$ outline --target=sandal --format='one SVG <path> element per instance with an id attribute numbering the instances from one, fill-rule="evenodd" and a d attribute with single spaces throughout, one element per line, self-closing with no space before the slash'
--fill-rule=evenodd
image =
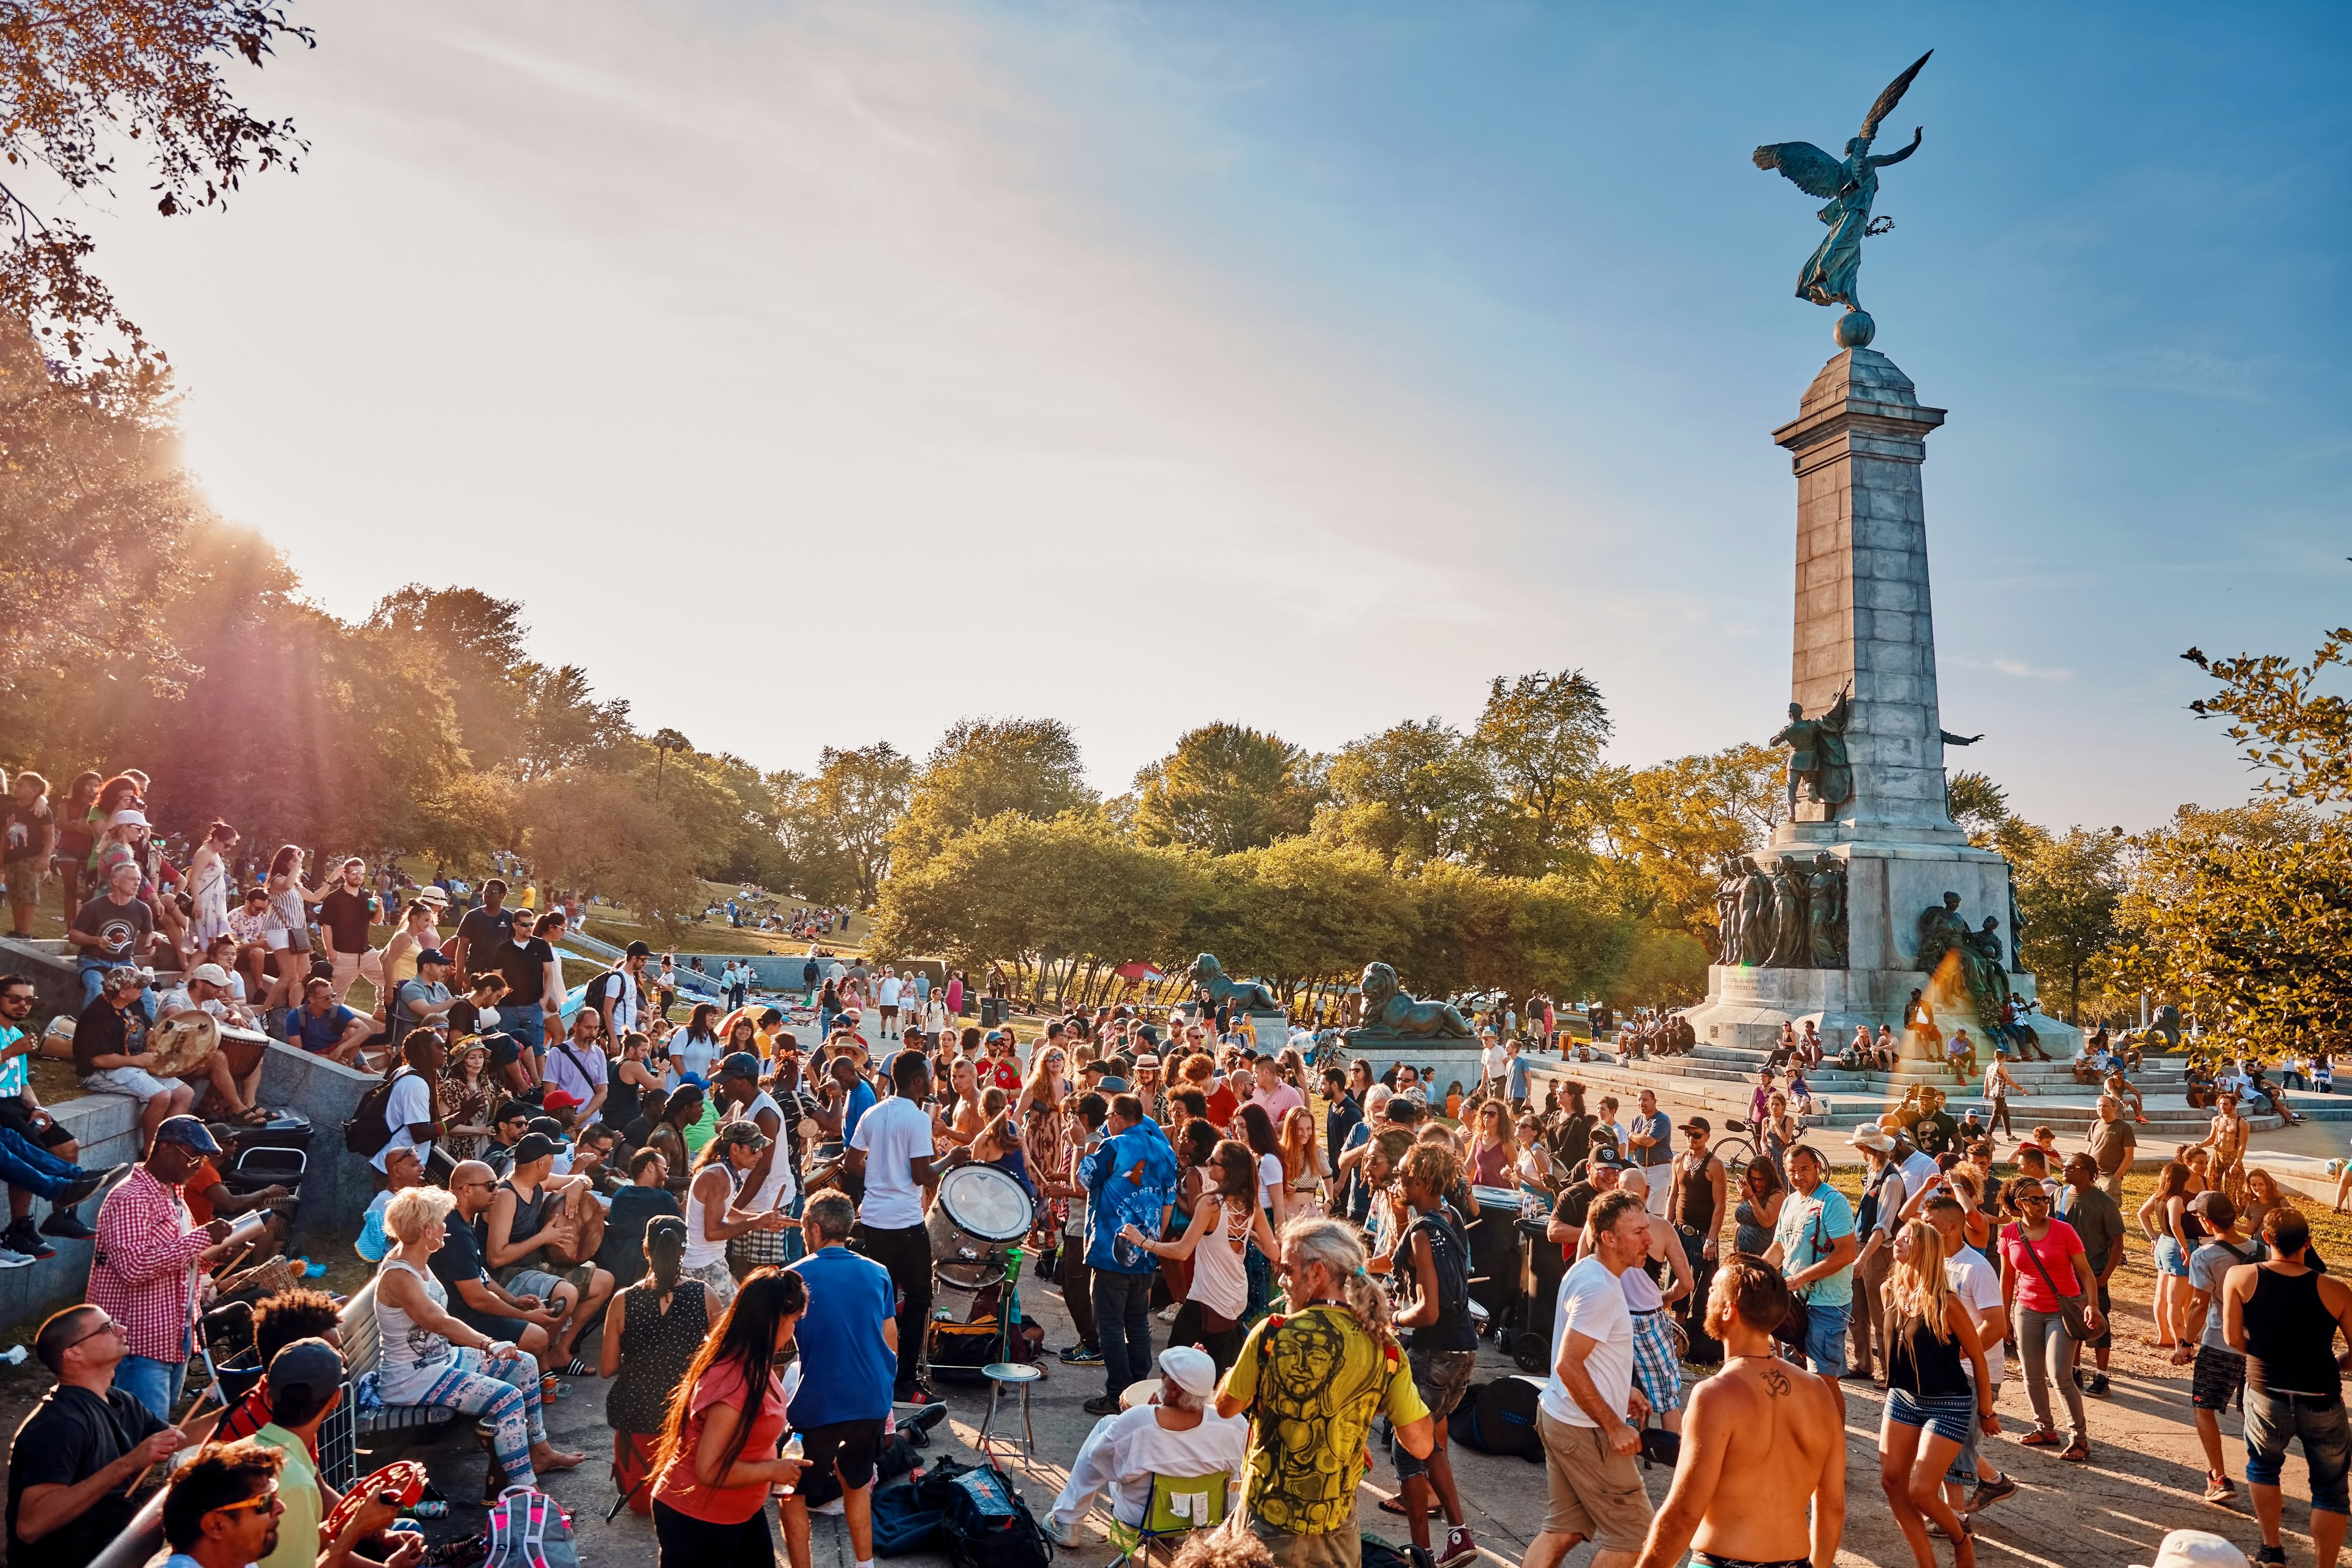
<path id="1" fill-rule="evenodd" d="M 2071 1444 L 2057 1457 L 2061 1461 L 2074 1463 L 2087 1463 L 2091 1457 L 2090 1451 L 2086 1442 L 2077 1440 Z"/>
<path id="2" fill-rule="evenodd" d="M 1408 1516 L 1408 1508 L 1401 1493 L 1382 1500 L 1378 1506 L 1381 1511 L 1401 1516 Z M 1435 1517 L 1441 1510 L 1440 1505 L 1433 1501 L 1427 1510 L 1426 1517 Z"/>
<path id="3" fill-rule="evenodd" d="M 249 1107 L 231 1119 L 233 1124 L 249 1127 L 262 1125 L 272 1120 L 276 1113 L 257 1103 Z"/>
<path id="4" fill-rule="evenodd" d="M 562 1372 L 562 1375 L 572 1378 L 592 1378 L 597 1375 L 598 1368 L 597 1363 L 589 1362 L 583 1355 L 576 1353 Z"/>
<path id="5" fill-rule="evenodd" d="M 2060 1447 L 2064 1446 L 2063 1440 L 2053 1431 L 2038 1430 L 2028 1434 L 2020 1439 L 2022 1446 L 2032 1447 Z"/>

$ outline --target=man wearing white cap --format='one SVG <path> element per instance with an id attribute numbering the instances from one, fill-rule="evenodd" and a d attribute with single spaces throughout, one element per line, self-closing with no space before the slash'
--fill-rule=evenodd
<path id="1" fill-rule="evenodd" d="M 1080 1447 L 1047 1523 L 1048 1535 L 1059 1545 L 1070 1549 L 1082 1544 L 1077 1527 L 1097 1493 L 1109 1489 L 1115 1523 L 1131 1537 L 1144 1521 L 1155 1476 L 1174 1479 L 1227 1476 L 1229 1505 L 1238 1500 L 1250 1426 L 1246 1418 L 1220 1416 L 1213 1405 L 1217 1384 L 1214 1363 L 1204 1351 L 1190 1346 L 1171 1346 L 1160 1355 L 1160 1386 L 1151 1401 L 1099 1420 Z M 1180 1498 L 1192 1489 L 1179 1486 L 1171 1489 Z"/>
<path id="2" fill-rule="evenodd" d="M 2153 1564 L 2135 1564 L 2133 1568 L 2245 1568 L 2249 1562 L 2243 1551 L 2229 1541 L 2212 1532 L 2192 1530 L 2176 1530 L 2168 1533 L 2160 1543 Z"/>

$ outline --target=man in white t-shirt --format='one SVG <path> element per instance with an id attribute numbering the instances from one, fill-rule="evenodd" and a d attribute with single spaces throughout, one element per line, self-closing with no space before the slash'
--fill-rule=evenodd
<path id="1" fill-rule="evenodd" d="M 394 1152 L 414 1149 L 421 1167 L 431 1160 L 435 1121 L 434 1085 L 444 1068 L 445 1051 L 440 1037 L 430 1030 L 413 1030 L 401 1047 L 404 1065 L 394 1075 L 383 1114 L 391 1137 L 369 1163 L 382 1178 Z"/>
<path id="2" fill-rule="evenodd" d="M 886 1039 L 898 1037 L 898 1021 L 901 998 L 904 986 L 892 967 L 885 966 L 877 987 L 877 1001 L 880 1015 L 880 1036 Z"/>
<path id="3" fill-rule="evenodd" d="M 970 1147 L 957 1147 L 936 1160 L 929 1103 L 931 1086 L 929 1061 L 919 1050 L 899 1051 L 890 1064 L 894 1092 L 860 1116 L 845 1149 L 845 1173 L 864 1184 L 858 1222 L 853 1236 L 853 1249 L 884 1266 L 898 1283 L 904 1297 L 898 1314 L 898 1363 L 893 1397 L 900 1402 L 927 1402 L 933 1397 L 919 1374 L 919 1360 L 931 1310 L 932 1255 L 924 1223 L 922 1192 L 944 1171 L 971 1161 Z"/>
<path id="4" fill-rule="evenodd" d="M 1480 1030 L 1482 1074 L 1480 1088 L 1499 1093 L 1504 1090 L 1507 1069 L 1507 1053 L 1495 1030 L 1488 1028 Z"/>
<path id="5" fill-rule="evenodd" d="M 1966 1245 L 1963 1205 L 1949 1190 L 1939 1190 L 1929 1197 L 1920 1212 L 1944 1240 L 1946 1275 L 1953 1294 L 1970 1310 L 1982 1345 L 1989 1381 L 1999 1391 L 2005 1373 L 2004 1334 L 2007 1331 L 1999 1275 L 1982 1254 Z M 1980 1424 L 1972 1423 L 1969 1440 L 1955 1457 L 1947 1475 L 1947 1496 L 1958 1507 L 1959 1489 L 1972 1480 L 1976 1489 L 1961 1511 L 1971 1514 L 2016 1493 L 2019 1485 L 1983 1458 L 1979 1450 Z M 1973 1365 L 1963 1357 L 1962 1370 L 1973 1387 Z"/>
<path id="6" fill-rule="evenodd" d="M 1594 1251 L 1568 1272 L 1558 1291 L 1551 1373 L 1540 1398 L 1538 1426 L 1546 1458 L 1549 1500 L 1541 1531 L 1524 1556 L 1524 1568 L 1556 1568 L 1567 1552 L 1589 1539 L 1596 1543 L 1590 1568 L 1631 1568 L 1648 1531 L 1653 1513 L 1635 1459 L 1648 1405 L 1633 1386 L 1633 1331 L 1620 1277 L 1649 1257 L 1651 1220 L 1643 1204 L 1630 1194 L 1612 1190 L 1595 1199 L 1588 1219 Z"/>

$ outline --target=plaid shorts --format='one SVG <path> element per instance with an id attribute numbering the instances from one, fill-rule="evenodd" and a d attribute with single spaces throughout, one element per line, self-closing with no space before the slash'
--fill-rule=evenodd
<path id="1" fill-rule="evenodd" d="M 1635 1382 L 1654 1412 L 1660 1415 L 1681 1407 L 1680 1373 L 1671 1329 L 1664 1308 L 1632 1313 Z"/>
<path id="2" fill-rule="evenodd" d="M 2233 1350 L 2210 1344 L 2199 1344 L 2192 1370 L 2192 1408 L 2217 1413 L 2226 1411 L 2234 1395 L 2242 1406 L 2246 1371 L 2246 1356 Z"/>

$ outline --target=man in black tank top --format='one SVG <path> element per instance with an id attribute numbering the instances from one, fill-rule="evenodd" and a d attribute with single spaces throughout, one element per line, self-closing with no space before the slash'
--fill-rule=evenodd
<path id="1" fill-rule="evenodd" d="M 1706 1328 L 1706 1303 L 1715 1266 L 1723 1253 L 1719 1237 L 1728 1212 L 1727 1172 L 1721 1161 L 1708 1148 L 1712 1124 L 1706 1118 L 1694 1116 L 1678 1128 L 1686 1143 L 1674 1163 L 1667 1211 L 1690 1268 L 1695 1288 L 1678 1309 L 1688 1339 L 1690 1361 L 1706 1366 L 1720 1361 L 1721 1350 Z"/>
<path id="2" fill-rule="evenodd" d="M 2244 1397 L 2247 1479 L 2264 1543 L 2253 1561 L 2282 1564 L 2280 1472 L 2288 1441 L 2300 1439 L 2310 1472 L 2311 1530 L 2317 1568 L 2334 1568 L 2345 1535 L 2347 1510 L 2347 1468 L 2352 1468 L 2352 1431 L 2347 1426 L 2335 1341 L 2340 1330 L 2352 1343 L 2352 1286 L 2310 1268 L 2308 1224 L 2299 1213 L 2282 1205 L 2264 1215 L 2263 1237 L 2273 1255 L 2266 1262 L 2232 1268 L 2223 1282 L 2224 1334 L 2229 1345 L 2247 1357 L 2247 1385 Z"/>

